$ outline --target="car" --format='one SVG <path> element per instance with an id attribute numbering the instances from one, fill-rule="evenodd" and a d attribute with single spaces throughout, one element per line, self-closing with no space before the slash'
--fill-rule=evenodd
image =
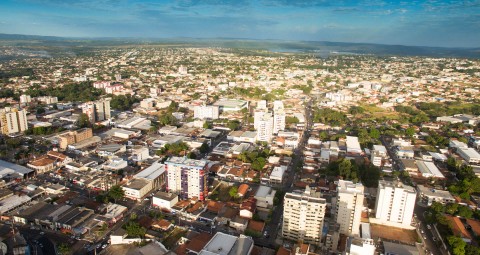
<path id="1" fill-rule="evenodd" d="M 427 227 L 430 231 L 431 228 L 431 225 L 427 225 Z"/>
<path id="2" fill-rule="evenodd" d="M 107 244 L 104 244 L 100 247 L 103 249 L 105 249 L 107 246 Z"/>
<path id="3" fill-rule="evenodd" d="M 422 238 L 426 240 L 428 238 L 426 236 L 422 236 L 424 237 Z"/>
<path id="4" fill-rule="evenodd" d="M 435 237 L 433 237 L 433 241 L 437 241 L 437 238 Z"/>
<path id="5" fill-rule="evenodd" d="M 41 233 L 40 231 L 40 235 L 44 235 L 46 233 L 42 231 Z"/>
<path id="6" fill-rule="evenodd" d="M 422 228 L 421 233 L 424 234 L 424 230 Z"/>

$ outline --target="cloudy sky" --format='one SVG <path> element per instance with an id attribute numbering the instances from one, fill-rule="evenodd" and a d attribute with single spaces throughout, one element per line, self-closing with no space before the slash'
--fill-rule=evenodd
<path id="1" fill-rule="evenodd" d="M 228 37 L 233 38 L 268 39 L 350 42 L 457 47 L 480 47 L 480 0 L 456 1 L 452 0 L 442 1 L 437 0 L 423 1 L 417 0 L 393 1 L 309 0 L 181 0 L 175 1 L 143 0 L 0 0 L 0 33 L 42 35 L 74 37 L 134 37 L 157 38 L 185 37 L 206 38 Z"/>

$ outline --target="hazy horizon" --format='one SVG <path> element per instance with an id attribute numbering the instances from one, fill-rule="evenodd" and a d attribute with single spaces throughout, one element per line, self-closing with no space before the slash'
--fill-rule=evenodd
<path id="1" fill-rule="evenodd" d="M 391 1 L 348 1 L 302 0 L 295 1 L 281 0 L 262 0 L 258 1 L 242 0 L 181 0 L 177 1 L 79 0 L 73 2 L 60 0 L 7 0 L 0 2 L 0 33 L 79 38 L 135 38 L 156 39 L 189 38 L 208 39 L 225 38 L 255 40 L 316 41 L 383 44 L 392 45 L 472 48 L 480 46 L 480 1 Z"/>

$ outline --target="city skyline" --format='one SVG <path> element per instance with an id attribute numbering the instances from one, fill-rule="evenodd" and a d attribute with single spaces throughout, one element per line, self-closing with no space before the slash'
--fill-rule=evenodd
<path id="1" fill-rule="evenodd" d="M 236 38 L 308 41 L 326 41 L 452 47 L 478 47 L 480 40 L 480 33 L 474 33 L 480 30 L 480 1 L 418 1 L 413 3 L 398 1 L 337 1 L 307 0 L 297 1 L 275 0 L 254 1 L 244 0 L 238 1 L 218 0 L 196 1 L 112 1 L 106 0 L 98 1 L 84 0 L 68 3 L 56 0 L 8 0 L 0 3 L 0 33 L 74 37 L 122 37 L 155 38 L 189 37 L 200 38 L 217 38 L 221 37 Z"/>

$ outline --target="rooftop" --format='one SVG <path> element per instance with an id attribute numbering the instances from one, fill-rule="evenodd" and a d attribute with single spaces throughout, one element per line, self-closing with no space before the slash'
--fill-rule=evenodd
<path id="1" fill-rule="evenodd" d="M 165 165 L 158 161 L 156 162 L 155 162 L 150 166 L 138 173 L 133 177 L 137 178 L 142 178 L 150 180 L 154 180 L 164 173 L 165 171 Z"/>
<path id="2" fill-rule="evenodd" d="M 0 177 L 3 177 L 9 174 L 17 173 L 23 175 L 25 175 L 34 171 L 34 170 L 28 168 L 23 166 L 11 163 L 6 161 L 0 160 Z"/>
<path id="3" fill-rule="evenodd" d="M 183 157 L 170 157 L 165 163 L 166 165 L 170 164 L 185 165 L 198 168 L 204 168 L 207 163 L 207 161 L 203 160 L 187 159 L 189 158 Z"/>

